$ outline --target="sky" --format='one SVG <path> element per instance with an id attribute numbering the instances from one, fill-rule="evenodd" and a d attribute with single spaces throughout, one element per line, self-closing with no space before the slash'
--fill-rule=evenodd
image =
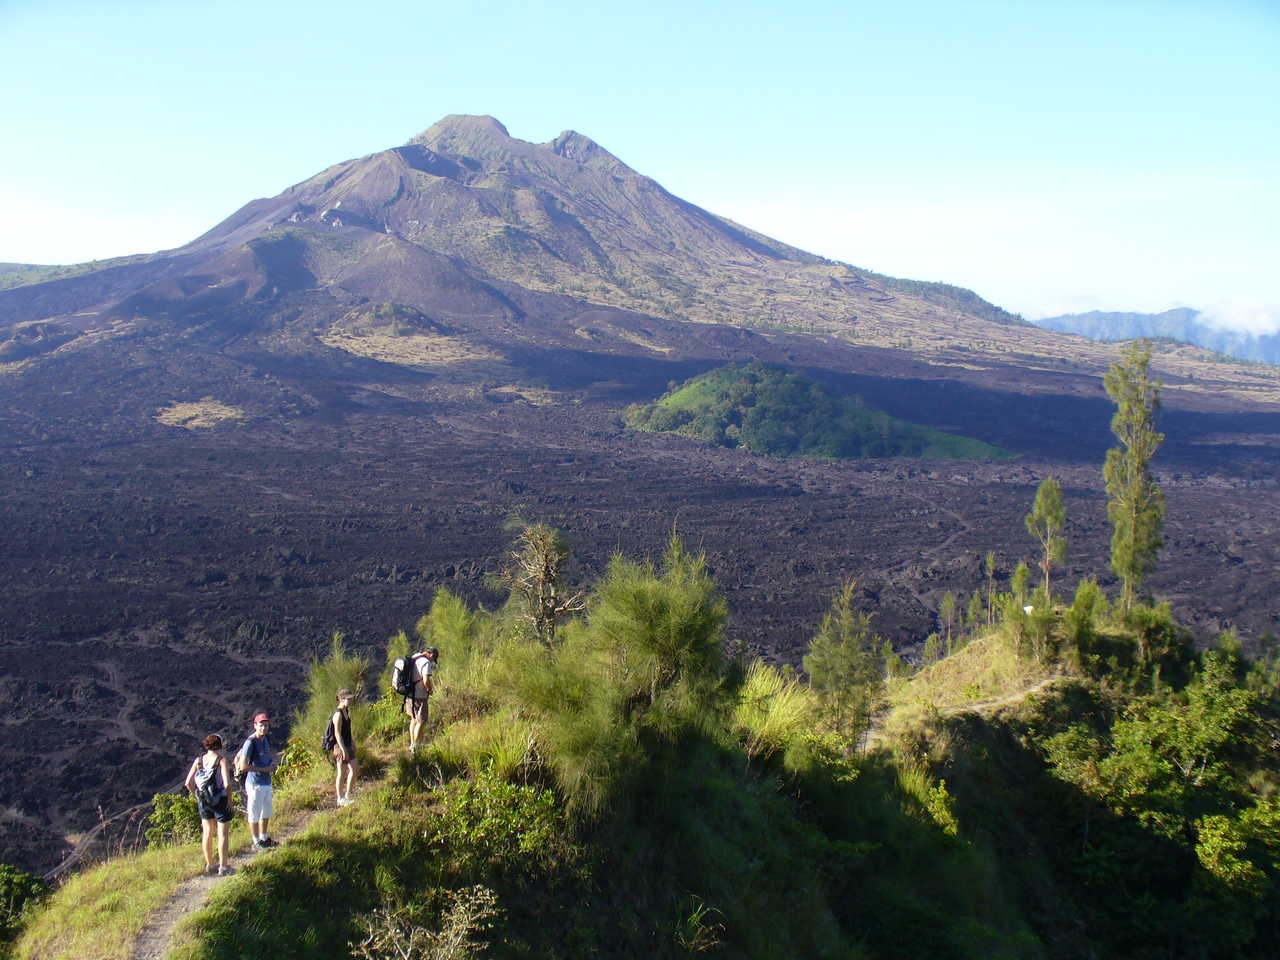
<path id="1" fill-rule="evenodd" d="M 793 245 L 879 273 L 960 285 L 1029 318 L 1094 309 L 1154 312 L 1182 305 L 1205 310 L 1221 324 L 1270 332 L 1280 322 L 1280 0 L 980 0 L 651 2 L 625 5 L 491 0 L 483 5 L 391 0 L 360 1 L 0 0 L 0 87 L 7 103 L 0 129 L 0 262 L 67 263 L 179 247 L 256 197 L 270 196 L 334 163 L 401 144 L 448 113 L 493 114 L 518 138 L 543 143 L 567 128 L 580 131 L 684 199 Z"/>

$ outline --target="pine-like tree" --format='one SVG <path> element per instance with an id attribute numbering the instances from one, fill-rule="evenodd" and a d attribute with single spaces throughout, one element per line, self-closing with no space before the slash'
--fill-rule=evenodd
<path id="1" fill-rule="evenodd" d="M 986 554 L 985 563 L 985 569 L 987 585 L 986 611 L 988 628 L 993 627 L 995 622 L 995 590 L 997 559 L 995 551 L 990 551 Z"/>
<path id="2" fill-rule="evenodd" d="M 1042 556 L 1039 564 L 1044 576 L 1044 593 L 1047 605 L 1051 605 L 1050 577 L 1052 568 L 1062 563 L 1065 558 L 1067 542 L 1062 534 L 1066 520 L 1066 511 L 1059 483 L 1052 475 L 1043 480 L 1038 489 L 1032 510 L 1025 518 L 1026 529 L 1041 544 Z"/>
<path id="3" fill-rule="evenodd" d="M 1027 598 L 1027 591 L 1029 576 L 1029 569 L 1024 562 L 1020 562 L 1015 569 L 1010 581 L 1012 601 L 1020 613 L 1025 606 Z"/>
<path id="4" fill-rule="evenodd" d="M 1155 429 L 1155 415 L 1160 405 L 1161 384 L 1150 379 L 1150 346 L 1145 340 L 1128 345 L 1104 378 L 1107 393 L 1117 406 L 1110 428 L 1121 444 L 1108 451 L 1104 469 L 1109 518 L 1112 524 L 1111 567 L 1122 582 L 1121 609 L 1126 613 L 1131 609 L 1143 580 L 1155 568 L 1159 550 L 1163 543 L 1164 496 L 1150 472 L 1150 462 L 1165 437 Z"/>
<path id="5" fill-rule="evenodd" d="M 879 638 L 871 631 L 871 617 L 854 606 L 855 581 L 847 581 L 835 596 L 803 660 L 804 669 L 809 674 L 811 686 L 825 704 L 840 733 L 851 742 L 856 741 L 868 728 L 873 707 L 881 692 L 885 667 Z"/>
<path id="6" fill-rule="evenodd" d="M 957 600 L 953 592 L 947 590 L 942 599 L 939 609 L 939 614 L 945 637 L 945 649 L 948 656 L 953 652 L 953 628 L 955 623 L 958 607 Z"/>
<path id="7" fill-rule="evenodd" d="M 978 634 L 983 615 L 983 604 L 980 590 L 975 590 L 975 592 L 971 595 L 966 609 L 965 618 L 972 634 Z"/>
<path id="8" fill-rule="evenodd" d="M 922 661 L 925 666 L 930 665 L 935 663 L 942 658 L 942 654 L 941 641 L 938 634 L 932 633 L 927 637 L 922 656 Z"/>

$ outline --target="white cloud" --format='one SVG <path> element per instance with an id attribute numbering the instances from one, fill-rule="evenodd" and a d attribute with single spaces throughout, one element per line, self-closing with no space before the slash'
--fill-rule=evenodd
<path id="1" fill-rule="evenodd" d="M 1203 308 L 1199 319 L 1209 325 L 1220 328 L 1247 332 L 1257 335 L 1280 333 L 1280 303 L 1242 300 L 1226 300 Z"/>

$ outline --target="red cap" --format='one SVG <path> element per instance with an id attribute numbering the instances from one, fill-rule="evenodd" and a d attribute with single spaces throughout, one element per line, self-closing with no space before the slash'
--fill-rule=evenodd
<path id="1" fill-rule="evenodd" d="M 254 716 L 253 721 L 255 724 L 259 722 L 264 721 L 269 722 L 269 718 L 268 714 L 264 712 L 260 712 Z"/>

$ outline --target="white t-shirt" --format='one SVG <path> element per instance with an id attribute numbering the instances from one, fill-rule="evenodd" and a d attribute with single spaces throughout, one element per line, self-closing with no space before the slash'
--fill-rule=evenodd
<path id="1" fill-rule="evenodd" d="M 427 656 L 423 655 L 414 657 L 415 672 L 414 699 L 426 699 L 431 694 L 425 679 L 432 676 L 437 668 L 435 662 Z"/>

